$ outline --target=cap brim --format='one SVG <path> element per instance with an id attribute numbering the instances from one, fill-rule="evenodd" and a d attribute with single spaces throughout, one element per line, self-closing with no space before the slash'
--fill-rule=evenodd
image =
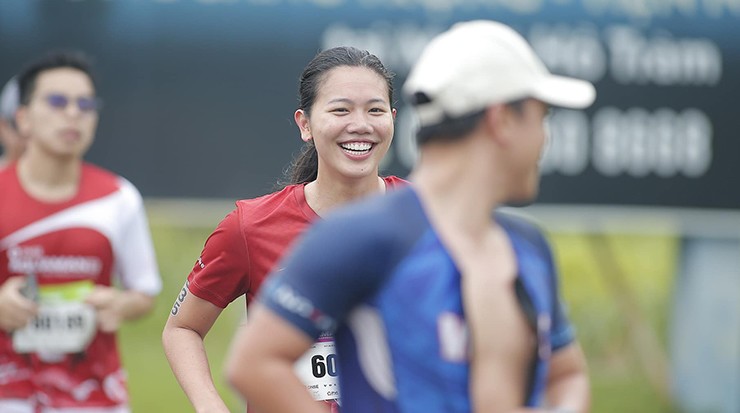
<path id="1" fill-rule="evenodd" d="M 532 95 L 533 97 L 553 106 L 576 109 L 582 109 L 588 107 L 594 102 L 596 95 L 596 91 L 594 87 L 590 82 L 573 78 L 554 75 L 549 75 L 536 85 Z"/>

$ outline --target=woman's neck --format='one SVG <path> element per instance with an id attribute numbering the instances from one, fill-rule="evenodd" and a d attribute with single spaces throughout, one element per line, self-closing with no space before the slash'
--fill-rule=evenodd
<path id="1" fill-rule="evenodd" d="M 381 193 L 386 190 L 385 181 L 376 175 L 353 179 L 330 179 L 319 174 L 316 180 L 307 184 L 304 189 L 307 203 L 319 216 L 322 216 L 331 210 L 345 203 L 356 200 L 372 194 Z"/>

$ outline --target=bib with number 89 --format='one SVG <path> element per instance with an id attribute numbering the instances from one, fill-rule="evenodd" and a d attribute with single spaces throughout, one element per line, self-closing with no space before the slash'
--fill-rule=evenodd
<path id="1" fill-rule="evenodd" d="M 43 352 L 48 353 L 77 353 L 85 350 L 97 331 L 95 309 L 82 301 L 92 288 L 91 282 L 78 282 L 56 286 L 44 286 L 40 287 L 38 316 L 25 327 L 13 333 L 13 350 L 19 353 Z"/>

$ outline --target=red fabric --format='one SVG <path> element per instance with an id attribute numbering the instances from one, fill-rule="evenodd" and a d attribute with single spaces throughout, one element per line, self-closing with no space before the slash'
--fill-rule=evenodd
<path id="1" fill-rule="evenodd" d="M 81 214 L 76 214 L 74 208 L 114 193 L 120 188 L 120 177 L 90 164 L 83 164 L 79 192 L 70 200 L 57 203 L 43 202 L 30 197 L 21 186 L 16 173 L 16 163 L 0 170 L 0 268 L 0 285 L 12 276 L 25 275 L 29 268 L 37 275 L 39 284 L 59 284 L 80 280 L 89 280 L 96 284 L 111 286 L 114 260 L 114 251 L 105 224 L 99 227 L 75 224 Z M 32 399 L 38 397 L 43 404 L 54 407 L 91 407 L 114 406 L 127 400 L 126 384 L 114 335 L 98 332 L 87 349 L 81 354 L 54 355 L 53 359 L 43 359 L 36 354 L 16 354 L 12 346 L 12 336 L 0 331 L 0 398 Z M 33 235 L 15 242 L 10 236 L 32 228 Z M 58 213 L 69 215 L 57 221 L 48 218 Z"/>
<path id="2" fill-rule="evenodd" d="M 280 191 L 257 198 L 237 201 L 235 209 L 224 218 L 207 240 L 201 254 L 188 277 L 190 292 L 199 297 L 223 308 L 242 295 L 246 295 L 248 305 L 255 296 L 263 281 L 273 267 L 296 237 L 302 233 L 318 216 L 306 202 L 303 185 L 291 185 Z M 384 178 L 389 189 L 405 184 L 405 180 L 393 176 Z"/>
<path id="3" fill-rule="evenodd" d="M 237 201 L 236 208 L 225 217 L 206 241 L 205 245 L 188 278 L 188 288 L 191 293 L 219 307 L 223 308 L 242 295 L 246 295 L 247 307 L 257 294 L 263 281 L 294 240 L 315 220 L 320 218 L 310 207 L 305 199 L 304 184 L 288 186 L 280 191 L 257 198 Z M 404 180 L 393 176 L 383 178 L 389 191 L 408 183 Z M 336 401 L 326 401 L 330 413 L 338 413 L 339 409 Z"/>

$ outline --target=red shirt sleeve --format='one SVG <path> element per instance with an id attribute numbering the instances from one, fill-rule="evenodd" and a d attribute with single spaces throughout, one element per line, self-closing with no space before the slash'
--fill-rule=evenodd
<path id="1" fill-rule="evenodd" d="M 249 277 L 250 262 L 245 239 L 241 227 L 237 208 L 224 218 L 207 240 L 201 254 L 188 277 L 189 287 L 190 292 L 202 299 L 206 300 L 223 309 L 231 302 L 247 292 L 250 286 Z"/>

